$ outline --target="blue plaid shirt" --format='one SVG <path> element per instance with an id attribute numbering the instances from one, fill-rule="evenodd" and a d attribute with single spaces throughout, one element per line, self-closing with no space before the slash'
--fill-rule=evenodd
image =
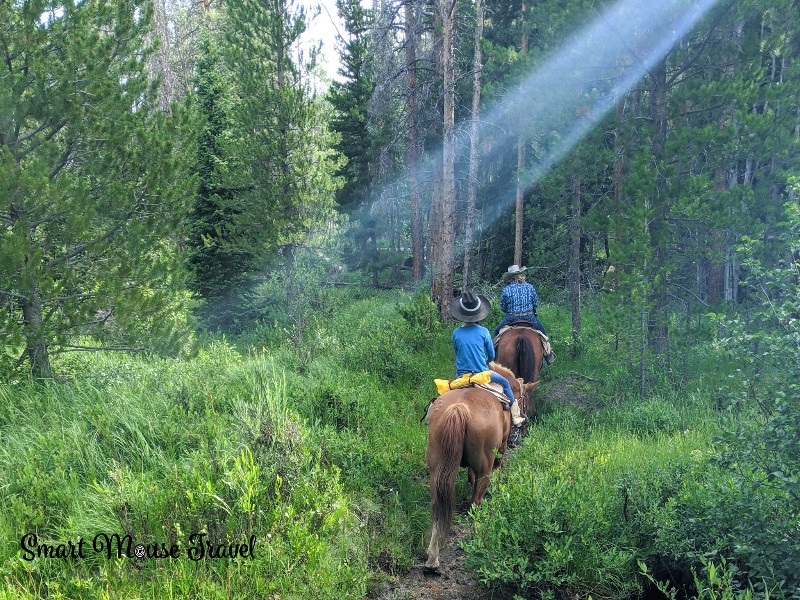
<path id="1" fill-rule="evenodd" d="M 517 282 L 515 281 L 505 286 L 502 291 L 500 302 L 500 307 L 502 311 L 508 315 L 513 315 L 523 313 L 530 313 L 535 312 L 538 307 L 539 303 L 537 292 L 532 284 L 525 282 Z"/>

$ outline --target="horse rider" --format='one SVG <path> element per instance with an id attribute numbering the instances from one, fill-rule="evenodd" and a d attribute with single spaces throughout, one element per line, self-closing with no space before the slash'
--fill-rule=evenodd
<path id="1" fill-rule="evenodd" d="M 525 280 L 525 272 L 527 268 L 515 264 L 510 266 L 504 274 L 502 280 L 506 284 L 501 293 L 500 308 L 506 314 L 494 331 L 495 338 L 498 334 L 501 328 L 515 321 L 525 321 L 529 322 L 546 336 L 546 330 L 536 314 L 539 303 L 538 295 L 534 286 Z M 552 365 L 556 357 L 552 351 L 544 357 L 548 365 Z"/>
<path id="2" fill-rule="evenodd" d="M 452 332 L 452 340 L 455 353 L 456 371 L 456 377 L 469 373 L 479 373 L 491 370 L 487 363 L 495 358 L 495 350 L 487 329 L 478 323 L 490 313 L 490 303 L 484 296 L 468 291 L 462 294 L 460 298 L 454 299 L 451 304 L 451 316 L 463 324 Z M 513 427 L 519 427 L 527 420 L 520 413 L 519 403 L 515 397 L 507 379 L 492 370 L 490 380 L 501 385 L 510 402 L 510 409 Z"/>

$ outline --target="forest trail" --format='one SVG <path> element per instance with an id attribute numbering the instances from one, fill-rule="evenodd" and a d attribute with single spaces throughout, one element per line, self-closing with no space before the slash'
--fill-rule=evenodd
<path id="1" fill-rule="evenodd" d="M 426 575 L 423 571 L 425 556 L 406 573 L 398 574 L 393 581 L 385 583 L 383 587 L 377 594 L 372 596 L 375 600 L 479 600 L 491 597 L 488 589 L 480 584 L 475 574 L 462 568 L 465 554 L 458 543 L 465 539 L 470 525 L 465 515 L 457 515 L 445 544 L 440 553 L 440 575 Z"/>
<path id="2" fill-rule="evenodd" d="M 454 520 L 450 533 L 440 553 L 440 575 L 426 575 L 423 569 L 426 558 L 424 553 L 420 555 L 418 563 L 411 567 L 407 572 L 395 574 L 393 579 L 384 583 L 369 595 L 370 600 L 481 600 L 504 597 L 502 592 L 496 589 L 492 590 L 481 584 L 475 574 L 463 567 L 465 553 L 458 544 L 466 538 L 473 523 L 467 513 L 468 507 L 466 495 L 454 514 Z M 576 372 L 571 372 L 561 379 L 549 382 L 547 393 L 548 401 L 562 404 L 571 403 L 585 406 L 590 403 L 591 396 L 589 384 L 593 382 L 580 377 Z M 537 401 L 542 403 L 541 394 Z"/>

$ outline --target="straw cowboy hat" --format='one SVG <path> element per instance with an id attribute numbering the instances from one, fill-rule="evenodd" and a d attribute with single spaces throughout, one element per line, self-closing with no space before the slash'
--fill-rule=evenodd
<path id="1" fill-rule="evenodd" d="M 455 320 L 467 323 L 474 323 L 482 320 L 490 313 L 490 302 L 485 296 L 468 291 L 462 294 L 460 298 L 455 298 L 451 304 L 451 314 Z"/>
<path id="2" fill-rule="evenodd" d="M 524 274 L 525 271 L 527 271 L 527 267 L 521 267 L 515 264 L 508 267 L 507 271 L 503 275 L 501 280 L 506 281 L 512 277 L 520 274 Z"/>

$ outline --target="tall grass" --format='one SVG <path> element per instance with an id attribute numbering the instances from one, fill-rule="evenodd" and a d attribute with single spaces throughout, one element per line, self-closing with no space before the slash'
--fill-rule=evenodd
<path id="1" fill-rule="evenodd" d="M 258 596 L 348 598 L 364 597 L 376 563 L 391 571 L 408 567 L 423 544 L 428 521 L 424 456 L 425 432 L 418 419 L 431 394 L 433 377 L 450 371 L 450 359 L 433 340 L 441 334 L 425 305 L 407 320 L 398 311 L 410 297 L 373 297 L 355 304 L 341 297 L 336 318 L 307 333 L 317 345 L 312 361 L 299 365 L 293 338 L 268 327 L 248 333 L 247 340 L 213 340 L 181 359 L 105 354 L 66 357 L 57 367 L 69 378 L 63 382 L 0 385 L 0 489 L 6 501 L 0 507 L 0 572 L 10 597 L 251 597 Z M 19 538 L 29 532 L 50 545 L 91 539 L 99 532 L 130 534 L 137 543 L 179 545 L 181 559 L 112 559 L 89 551 L 85 559 L 24 558 Z M 239 543 L 256 536 L 255 559 L 189 561 L 187 553 L 192 533 L 202 533 L 215 542 Z"/>
<path id="2" fill-rule="evenodd" d="M 240 337 L 211 339 L 179 358 L 101 354 L 64 356 L 56 365 L 64 379 L 56 383 L 0 383 L 0 573 L 5 589 L 0 598 L 153 597 L 186 598 L 279 597 L 362 598 L 383 579 L 412 568 L 425 546 L 430 517 L 422 410 L 435 392 L 432 380 L 454 373 L 450 326 L 441 325 L 426 295 L 387 293 L 360 295 L 335 289 L 326 295 L 325 316 L 307 320 L 302 339 L 281 324 L 258 324 Z M 470 564 L 488 585 L 529 594 L 569 589 L 599 597 L 636 596 L 648 583 L 637 562 L 644 561 L 652 578 L 670 579 L 670 572 L 690 573 L 700 553 L 714 549 L 714 523 L 692 524 L 714 500 L 710 486 L 724 487 L 724 477 L 709 461 L 716 424 L 714 389 L 726 372 L 714 354 L 688 342 L 680 351 L 696 353 L 696 368 L 686 376 L 652 373 L 650 396 L 638 399 L 635 367 L 591 311 L 584 315 L 584 341 L 579 349 L 567 346 L 571 318 L 566 310 L 547 304 L 540 311 L 560 359 L 542 373 L 531 434 L 497 475 L 482 509 L 473 511 L 475 533 L 466 544 Z M 129 534 L 141 544 L 178 544 L 180 559 L 109 559 L 93 553 L 84 560 L 23 559 L 19 538 L 27 532 L 50 544 L 93 538 L 98 532 Z M 201 532 L 217 542 L 238 543 L 256 535 L 255 558 L 189 561 L 190 535 Z M 487 327 L 500 320 L 494 312 Z"/>
<path id="3" fill-rule="evenodd" d="M 11 596 L 69 597 L 102 594 L 118 597 L 137 595 L 225 597 L 279 592 L 286 597 L 298 597 L 323 590 L 322 597 L 362 597 L 368 576 L 361 524 L 351 498 L 343 489 L 337 469 L 325 467 L 311 440 L 313 433 L 288 401 L 284 374 L 266 353 L 241 356 L 228 345 L 214 344 L 189 361 L 126 358 L 123 366 L 115 357 L 93 357 L 92 377 L 70 383 L 0 388 L 2 439 L 0 454 L 0 486 L 7 500 L 0 509 L 0 564 Z M 183 550 L 180 559 L 141 561 L 131 558 L 111 560 L 89 551 L 84 560 L 23 559 L 19 538 L 26 533 L 35 533 L 40 541 L 55 544 L 84 539 L 88 543 L 99 532 L 130 534 L 137 543 L 178 544 Z M 189 561 L 186 552 L 191 534 L 203 532 L 217 543 L 237 543 L 257 539 L 254 559 Z"/>

